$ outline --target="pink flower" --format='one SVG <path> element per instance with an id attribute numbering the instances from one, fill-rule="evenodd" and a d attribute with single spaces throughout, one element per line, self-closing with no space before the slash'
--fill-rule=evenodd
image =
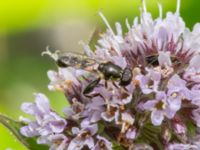
<path id="1" fill-rule="evenodd" d="M 141 108 L 144 110 L 152 111 L 151 112 L 151 120 L 153 124 L 154 125 L 156 126 L 161 125 L 162 121 L 163 121 L 165 116 L 170 119 L 171 118 L 174 116 L 175 112 L 172 110 L 170 110 L 167 100 L 167 95 L 163 92 L 157 92 L 156 95 L 156 99 L 150 100 L 149 100 L 143 104 L 142 104 Z"/>

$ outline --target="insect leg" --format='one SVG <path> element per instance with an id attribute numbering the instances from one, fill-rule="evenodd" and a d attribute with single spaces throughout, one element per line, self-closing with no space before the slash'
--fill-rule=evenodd
<path id="1" fill-rule="evenodd" d="M 93 81 L 87 85 L 83 92 L 84 95 L 86 95 L 93 91 L 93 90 L 99 83 L 101 79 L 100 76 L 99 78 Z"/>
<path id="2" fill-rule="evenodd" d="M 109 81 L 105 80 L 105 85 L 106 89 L 108 86 L 108 82 Z"/>
<path id="3" fill-rule="evenodd" d="M 124 91 L 128 92 L 128 89 L 126 87 L 122 87 Z"/>
<path id="4" fill-rule="evenodd" d="M 85 95 L 84 96 L 91 99 L 95 97 L 99 97 L 98 96 L 103 98 L 103 96 L 99 93 L 93 93 L 95 94 Z"/>
<path id="5" fill-rule="evenodd" d="M 113 80 L 112 83 L 118 90 L 119 88 L 118 84 L 117 86 L 116 84 Z"/>

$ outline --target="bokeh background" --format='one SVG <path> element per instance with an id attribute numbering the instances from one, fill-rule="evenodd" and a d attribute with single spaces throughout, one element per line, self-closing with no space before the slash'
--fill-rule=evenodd
<path id="1" fill-rule="evenodd" d="M 21 112 L 20 107 L 21 103 L 25 101 L 34 101 L 33 93 L 38 92 L 45 93 L 50 99 L 53 108 L 62 114 L 62 109 L 68 104 L 62 94 L 58 92 L 51 92 L 47 90 L 48 79 L 46 73 L 48 69 L 56 69 L 56 66 L 50 58 L 46 57 L 41 57 L 41 52 L 45 50 L 46 46 L 49 45 L 52 50 L 58 49 L 64 51 L 82 51 L 81 46 L 77 43 L 82 40 L 87 43 L 96 26 L 100 27 L 104 32 L 105 26 L 98 14 L 99 10 L 104 14 L 112 26 L 114 26 L 114 22 L 119 21 L 122 25 L 125 32 L 125 18 L 127 17 L 131 23 L 133 18 L 139 15 L 139 8 L 141 5 L 141 0 L 0 0 L 0 112 L 17 119 L 21 115 L 25 115 Z M 181 14 L 185 21 L 187 26 L 191 29 L 196 22 L 200 22 L 200 12 L 199 8 L 200 2 L 199 0 L 182 0 L 181 10 Z M 5 150 L 8 148 L 15 150 L 25 150 L 26 148 L 21 145 L 9 132 L 9 131 L 0 124 L 0 150 Z M 158 15 L 157 2 L 162 3 L 164 12 L 169 11 L 175 11 L 176 7 L 176 0 L 147 0 L 148 11 L 152 12 L 154 18 Z"/>

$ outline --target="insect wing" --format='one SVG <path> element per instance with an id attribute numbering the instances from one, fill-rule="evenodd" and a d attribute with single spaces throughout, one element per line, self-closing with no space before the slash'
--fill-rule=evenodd
<path id="1" fill-rule="evenodd" d="M 90 67 L 98 63 L 95 60 L 88 57 L 84 55 L 72 53 L 62 53 L 64 54 L 60 55 L 58 60 L 57 61 L 58 66 L 61 67 L 72 67 L 78 69 L 84 69 L 88 67 Z"/>

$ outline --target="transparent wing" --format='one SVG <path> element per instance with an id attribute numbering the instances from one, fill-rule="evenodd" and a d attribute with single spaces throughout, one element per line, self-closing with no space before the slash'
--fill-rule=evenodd
<path id="1" fill-rule="evenodd" d="M 88 44 L 92 49 L 95 48 L 95 44 L 96 44 L 98 39 L 99 39 L 101 32 L 102 34 L 102 28 L 101 30 L 100 25 L 96 25 L 93 30 L 89 38 Z"/>

